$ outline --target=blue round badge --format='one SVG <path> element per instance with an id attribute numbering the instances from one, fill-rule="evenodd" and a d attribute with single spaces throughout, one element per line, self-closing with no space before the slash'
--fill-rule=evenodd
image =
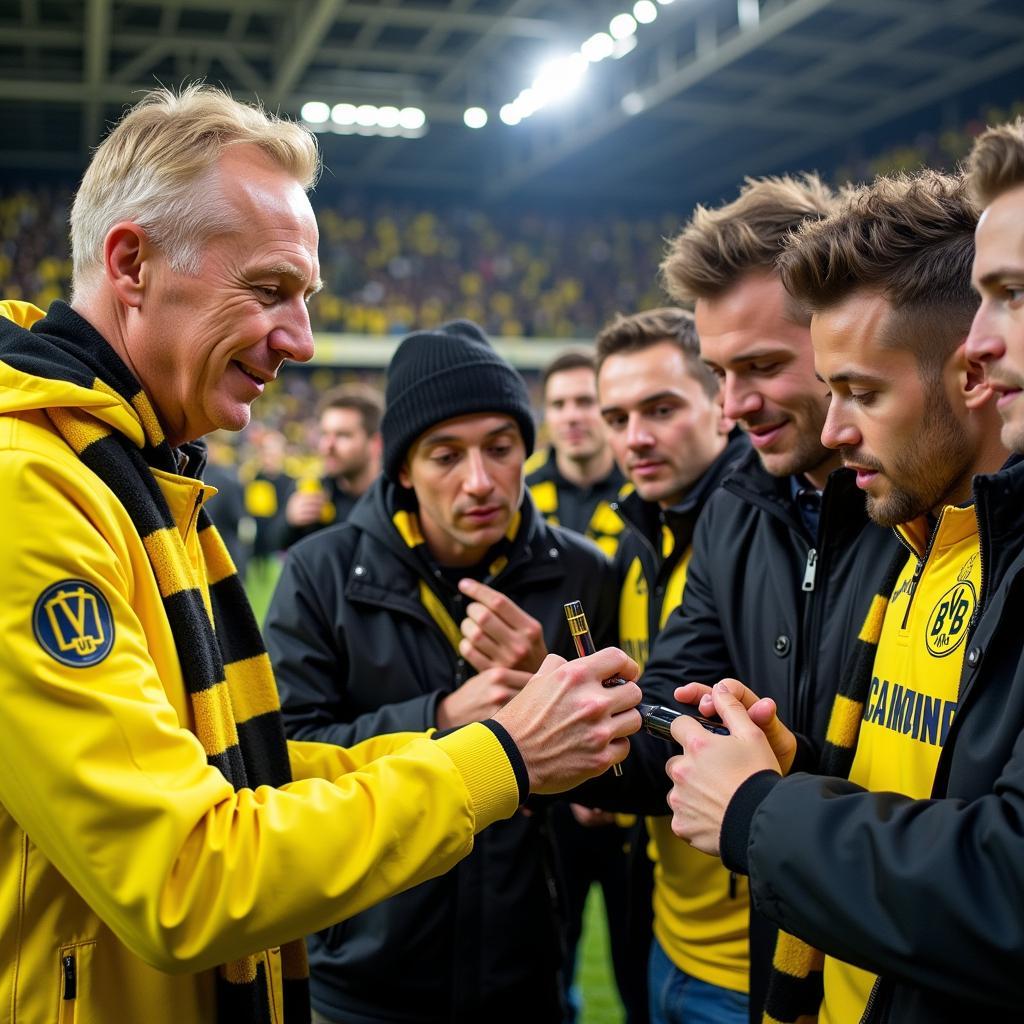
<path id="1" fill-rule="evenodd" d="M 110 653 L 114 638 L 114 626 L 110 605 L 102 593 L 93 585 L 82 580 L 66 579 L 50 586 L 37 598 L 33 613 L 33 630 L 36 638 L 45 651 L 62 665 L 77 668 L 85 668 L 99 663 Z"/>

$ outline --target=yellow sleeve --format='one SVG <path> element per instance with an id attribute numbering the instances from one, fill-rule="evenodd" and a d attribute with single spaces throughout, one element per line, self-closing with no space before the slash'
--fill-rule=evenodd
<path id="1" fill-rule="evenodd" d="M 27 329 L 45 316 L 44 311 L 30 303 L 17 300 L 2 300 L 0 304 L 0 315 Z"/>
<path id="2" fill-rule="evenodd" d="M 18 826 L 103 921 L 136 954 L 164 972 L 199 970 L 321 929 L 405 888 L 444 872 L 470 851 L 476 830 L 515 811 L 519 797 L 514 775 L 497 739 L 483 726 L 470 727 L 441 740 L 410 736 L 372 740 L 349 752 L 308 743 L 291 748 L 299 779 L 283 787 L 234 792 L 185 727 L 159 652 L 151 649 L 155 617 L 161 613 L 138 540 L 105 487 L 70 455 L 62 465 L 59 445 L 41 455 L 5 449 L 0 429 L 0 485 L 9 526 L 0 534 L 0 577 L 7 587 L 0 617 L 0 830 Z M 94 665 L 62 665 L 33 631 L 34 609 L 44 591 L 63 580 L 77 580 L 94 589 L 109 608 L 113 639 L 108 653 Z"/>

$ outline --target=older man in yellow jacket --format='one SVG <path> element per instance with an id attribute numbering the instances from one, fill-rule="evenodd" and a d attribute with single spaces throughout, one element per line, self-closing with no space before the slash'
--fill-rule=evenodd
<path id="1" fill-rule="evenodd" d="M 528 687 L 490 720 L 437 736 L 406 734 L 380 737 L 351 749 L 285 741 L 269 662 L 231 562 L 202 508 L 214 491 L 202 483 L 202 433 L 245 426 L 250 405 L 285 361 L 313 354 L 306 301 L 319 285 L 316 226 L 306 194 L 318 169 L 315 145 L 307 133 L 205 87 L 182 93 L 155 92 L 130 112 L 97 152 L 81 185 L 72 216 L 74 299 L 53 304 L 43 319 L 33 309 L 6 303 L 0 323 L 0 486 L 4 508 L 0 571 L 6 587 L 0 621 L 0 1021 L 302 1021 L 310 1017 L 301 937 L 446 869 L 471 849 L 475 832 L 514 812 L 527 793 L 561 789 L 621 761 L 638 723 L 636 686 L 603 689 L 600 679 L 637 670 L 621 652 L 606 651 L 570 665 L 551 657 Z"/>

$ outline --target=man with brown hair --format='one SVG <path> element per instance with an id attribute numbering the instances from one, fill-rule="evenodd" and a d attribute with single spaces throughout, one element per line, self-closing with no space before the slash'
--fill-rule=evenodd
<path id="1" fill-rule="evenodd" d="M 527 484 L 538 510 L 550 524 L 563 526 L 590 538 L 610 557 L 614 556 L 622 526 L 609 504 L 618 497 L 624 481 L 610 449 L 598 406 L 594 356 L 590 351 L 571 349 L 558 354 L 545 368 L 542 375 L 544 414 L 550 445 L 548 449 L 539 451 L 528 460 L 525 468 Z"/>
<path id="2" fill-rule="evenodd" d="M 682 600 L 697 519 L 731 465 L 750 448 L 722 413 L 717 378 L 702 361 L 692 313 L 668 307 L 617 317 L 597 338 L 599 397 L 613 452 L 635 490 L 615 505 L 626 527 L 616 559 L 621 583 L 619 602 L 619 644 L 643 667 L 664 623 Z M 627 777 L 604 784 L 606 808 L 654 815 L 647 820 L 655 864 L 652 901 L 650 873 L 641 874 L 647 844 L 636 840 L 634 882 L 630 900 L 636 922 L 629 935 L 639 941 L 638 922 L 646 926 L 644 949 L 651 1022 L 711 1019 L 726 1024 L 748 1020 L 748 902 L 731 891 L 730 879 L 719 860 L 688 848 L 671 834 L 664 801 L 668 783 L 663 766 L 672 749 L 664 741 L 644 735 L 633 746 Z M 653 908 L 653 941 L 649 930 Z M 637 905 L 646 896 L 646 909 Z"/>
<path id="3" fill-rule="evenodd" d="M 318 452 L 322 462 L 323 474 L 320 480 L 299 480 L 285 506 L 284 548 L 327 525 L 345 520 L 358 500 L 369 488 L 380 472 L 382 444 L 380 424 L 384 409 L 383 395 L 369 384 L 352 383 L 337 387 L 324 395 L 318 406 Z"/>
<path id="4" fill-rule="evenodd" d="M 828 216 L 835 206 L 830 190 L 814 177 L 749 180 L 736 200 L 715 210 L 700 208 L 672 244 L 662 270 L 675 299 L 693 303 L 702 359 L 719 378 L 724 413 L 746 432 L 754 448 L 731 469 L 707 503 L 698 522 L 681 605 L 668 618 L 653 647 L 641 683 L 650 698 L 668 704 L 679 681 L 713 682 L 723 677 L 755 678 L 807 741 L 801 746 L 813 764 L 813 751 L 824 739 L 828 710 L 845 657 L 896 542 L 869 522 L 851 471 L 837 470 L 839 458 L 821 445 L 820 433 L 827 411 L 827 390 L 815 377 L 807 313 L 786 293 L 774 264 L 791 230 Z M 750 943 L 750 1017 L 759 1021 L 775 932 L 765 917 L 752 913 Z M 733 875 L 729 891 L 746 900 L 746 880 Z"/>
<path id="5" fill-rule="evenodd" d="M 751 878 L 754 903 L 794 937 L 780 945 L 779 984 L 769 995 L 769 1014 L 783 1022 L 818 1010 L 810 1001 L 816 948 L 825 954 L 820 1015 L 824 1023 L 897 1021 L 906 1024 L 1017 1019 L 1024 1003 L 1020 964 L 1024 948 L 1020 754 L 1024 704 L 1020 633 L 1013 596 L 1022 569 L 1021 463 L 1007 460 L 992 392 L 978 365 L 983 343 L 966 339 L 979 301 L 970 286 L 977 212 L 964 179 L 925 171 L 913 177 L 883 178 L 848 195 L 835 216 L 797 232 L 780 262 L 786 287 L 811 310 L 816 369 L 832 393 L 823 439 L 855 473 L 874 521 L 895 528 L 906 549 L 896 555 L 858 636 L 857 649 L 838 683 L 820 775 L 789 774 L 794 742 L 766 703 L 732 680 L 701 697 L 703 710 L 719 712 L 732 734 L 707 738 L 681 724 L 673 731 L 687 755 L 670 763 L 675 832 Z M 684 700 L 698 695 L 691 686 L 679 692 Z"/>

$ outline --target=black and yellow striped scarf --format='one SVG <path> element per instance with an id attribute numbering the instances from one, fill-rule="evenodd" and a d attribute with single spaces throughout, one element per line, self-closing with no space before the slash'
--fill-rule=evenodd
<path id="1" fill-rule="evenodd" d="M 853 764 L 865 703 L 869 692 L 875 658 L 890 597 L 906 561 L 906 550 L 900 547 L 873 599 L 850 656 L 847 661 L 833 703 L 819 766 L 820 775 L 847 778 Z M 778 934 L 762 1020 L 763 1024 L 812 1024 L 816 1021 L 823 997 L 823 954 L 798 938 L 780 930 Z"/>
<path id="2" fill-rule="evenodd" d="M 166 440 L 147 395 L 106 341 L 67 305 L 57 301 L 31 335 L 19 330 L 4 332 L 0 358 L 18 371 L 38 378 L 67 382 L 126 400 L 135 411 L 145 437 L 141 446 L 82 408 L 52 407 L 45 410 L 54 426 L 86 466 L 108 486 L 128 513 L 146 548 L 173 637 L 194 715 L 194 730 L 210 761 L 237 790 L 264 785 L 279 786 L 291 780 L 289 759 L 274 677 L 255 618 L 226 548 L 204 509 L 198 511 L 198 534 L 209 585 L 210 610 L 190 568 L 184 544 L 153 471 L 178 474 L 177 455 Z M 223 965 L 217 974 L 218 1020 L 221 1024 L 248 1024 L 271 1021 L 264 965 L 251 956 Z M 310 1018 L 307 957 L 303 939 L 282 946 L 286 1024 L 307 1023 Z M 182 453 L 201 459 L 200 447 L 183 446 Z"/>

